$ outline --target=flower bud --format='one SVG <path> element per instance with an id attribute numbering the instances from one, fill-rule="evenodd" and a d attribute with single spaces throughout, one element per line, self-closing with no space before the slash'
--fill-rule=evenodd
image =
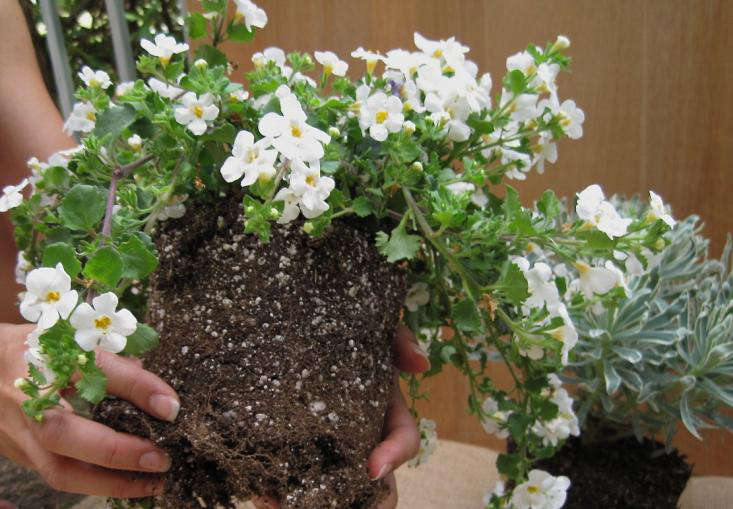
<path id="1" fill-rule="evenodd" d="M 411 168 L 413 171 L 418 172 L 422 172 L 423 170 L 423 166 L 421 162 L 417 161 L 416 161 L 412 163 Z"/>
<path id="2" fill-rule="evenodd" d="M 563 35 L 558 35 L 554 45 L 554 49 L 561 50 L 566 49 L 570 46 L 570 42 L 569 38 Z"/>
<path id="3" fill-rule="evenodd" d="M 84 354 L 79 354 L 77 358 L 77 363 L 81 366 L 87 365 L 86 364 L 88 360 L 87 356 Z"/>
<path id="4" fill-rule="evenodd" d="M 269 213 L 270 219 L 275 220 L 276 220 L 280 217 L 280 213 L 277 208 L 272 207 L 269 211 Z"/>
<path id="5" fill-rule="evenodd" d="M 246 214 L 252 216 L 250 215 L 254 214 L 255 210 L 254 206 L 250 205 L 245 208 L 245 212 Z"/>
<path id="6" fill-rule="evenodd" d="M 29 386 L 28 382 L 23 378 L 17 378 L 14 382 L 14 386 L 19 389 L 23 390 Z"/>
<path id="7" fill-rule="evenodd" d="M 340 135 L 341 134 L 339 129 L 337 127 L 333 126 L 330 126 L 328 130 L 328 134 L 333 138 L 338 138 Z"/>
<path id="8" fill-rule="evenodd" d="M 659 238 L 655 243 L 655 245 L 654 246 L 657 251 L 661 251 L 662 250 L 666 247 L 666 243 L 664 239 L 663 238 Z"/>
<path id="9" fill-rule="evenodd" d="M 406 134 L 410 135 L 414 133 L 416 128 L 414 122 L 408 120 L 404 122 L 403 121 L 402 129 L 404 130 Z"/>
<path id="10" fill-rule="evenodd" d="M 201 58 L 200 58 L 196 60 L 195 60 L 193 64 L 196 68 L 200 69 L 204 69 L 209 66 L 208 65 L 207 61 Z"/>
<path id="11" fill-rule="evenodd" d="M 306 222 L 305 222 L 302 228 L 305 233 L 309 234 L 313 231 L 314 227 L 312 222 L 308 221 Z"/>

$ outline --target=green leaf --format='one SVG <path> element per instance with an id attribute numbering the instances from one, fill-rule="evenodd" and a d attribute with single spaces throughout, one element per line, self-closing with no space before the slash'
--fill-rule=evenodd
<path id="1" fill-rule="evenodd" d="M 200 136 L 200 139 L 204 141 L 214 141 L 228 144 L 232 144 L 234 140 L 236 134 L 235 129 L 233 125 L 229 123 L 225 123 L 225 124 L 205 134 Z"/>
<path id="2" fill-rule="evenodd" d="M 143 323 L 138 323 L 137 328 L 134 333 L 127 337 L 127 342 L 123 353 L 126 355 L 137 356 L 147 352 L 157 347 L 159 342 L 159 335 L 153 328 Z"/>
<path id="3" fill-rule="evenodd" d="M 136 119 L 136 110 L 130 105 L 125 103 L 120 106 L 112 105 L 106 110 L 100 113 L 97 117 L 93 134 L 100 138 L 108 134 L 118 135 L 122 131 L 133 123 Z"/>
<path id="4" fill-rule="evenodd" d="M 479 331 L 481 328 L 481 321 L 476 304 L 468 298 L 459 302 L 454 305 L 451 313 L 456 327 L 461 331 L 469 333 Z"/>
<path id="5" fill-rule="evenodd" d="M 512 93 L 516 95 L 520 94 L 525 91 L 527 86 L 527 82 L 526 78 L 523 73 L 519 70 L 513 70 L 506 75 L 504 81 L 505 87 L 509 89 Z"/>
<path id="6" fill-rule="evenodd" d="M 506 185 L 506 195 L 504 207 L 509 223 L 510 230 L 516 232 L 530 235 L 535 233 L 531 223 L 531 216 L 529 212 L 523 208 L 519 200 L 518 192 L 513 187 Z"/>
<path id="7" fill-rule="evenodd" d="M 621 383 L 621 379 L 618 373 L 613 365 L 604 359 L 603 363 L 603 367 L 606 389 L 607 394 L 614 394 L 618 389 Z"/>
<path id="8" fill-rule="evenodd" d="M 565 209 L 552 190 L 546 190 L 543 194 L 541 198 L 537 203 L 538 210 L 549 220 L 551 220 L 560 215 Z"/>
<path id="9" fill-rule="evenodd" d="M 407 234 L 405 230 L 404 223 L 400 223 L 392 232 L 390 236 L 383 232 L 377 232 L 376 239 L 377 246 L 382 254 L 387 257 L 388 262 L 392 263 L 404 259 L 412 259 L 420 248 L 420 237 L 415 235 Z"/>
<path id="10" fill-rule="evenodd" d="M 501 453 L 497 458 L 496 465 L 498 472 L 512 479 L 517 478 L 520 474 L 521 457 L 518 453 L 510 454 Z"/>
<path id="11" fill-rule="evenodd" d="M 124 243 L 119 246 L 119 253 L 122 258 L 124 266 L 122 277 L 140 279 L 144 278 L 155 270 L 158 264 L 158 259 L 154 251 L 149 248 L 137 237 L 133 236 Z"/>
<path id="12" fill-rule="evenodd" d="M 528 284 L 526 279 L 520 268 L 515 263 L 510 263 L 505 266 L 505 270 L 503 271 L 497 284 L 503 295 L 513 304 L 518 306 L 528 298 Z"/>
<path id="13" fill-rule="evenodd" d="M 100 402 L 106 396 L 107 379 L 104 373 L 91 362 L 87 362 L 81 369 L 82 377 L 76 382 L 75 386 L 79 395 L 85 400 L 95 404 Z"/>
<path id="14" fill-rule="evenodd" d="M 507 420 L 507 428 L 514 439 L 519 439 L 525 436 L 527 430 L 533 422 L 533 418 L 531 416 L 515 412 L 510 415 Z"/>
<path id="15" fill-rule="evenodd" d="M 107 246 L 99 249 L 86 264 L 83 271 L 84 275 L 109 287 L 114 287 L 122 276 L 124 268 L 124 262 L 119 252 L 113 247 Z"/>
<path id="16" fill-rule="evenodd" d="M 65 271 L 72 279 L 77 276 L 81 269 L 81 265 L 72 246 L 64 242 L 58 242 L 48 245 L 44 250 L 42 260 L 42 265 L 46 267 L 54 267 L 59 263 L 61 263 Z"/>
<path id="17" fill-rule="evenodd" d="M 103 217 L 105 213 L 106 203 L 106 191 L 98 187 L 82 184 L 76 184 L 68 193 L 61 202 L 58 210 L 60 218 L 65 226 L 73 230 L 87 231 L 94 228 Z"/>
<path id="18" fill-rule="evenodd" d="M 245 42 L 251 41 L 254 37 L 255 29 L 251 31 L 247 30 L 246 25 L 242 24 L 232 24 L 227 28 L 227 33 L 230 39 L 234 41 Z"/>
<path id="19" fill-rule="evenodd" d="M 189 37 L 193 39 L 201 38 L 206 35 L 207 20 L 201 13 L 196 12 L 189 14 L 187 20 L 189 32 Z"/>
<path id="20" fill-rule="evenodd" d="M 367 198 L 361 196 L 352 201 L 352 208 L 357 216 L 361 217 L 365 217 L 373 213 L 373 209 L 371 203 Z"/>
<path id="21" fill-rule="evenodd" d="M 220 65 L 225 67 L 228 63 L 226 55 L 222 52 L 216 48 L 210 45 L 202 45 L 197 48 L 196 53 L 196 58 L 202 58 L 212 67 Z"/>

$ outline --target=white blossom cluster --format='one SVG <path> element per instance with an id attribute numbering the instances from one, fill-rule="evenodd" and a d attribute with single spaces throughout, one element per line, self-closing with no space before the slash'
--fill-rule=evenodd
<path id="1" fill-rule="evenodd" d="M 420 441 L 419 450 L 416 456 L 411 459 L 408 463 L 409 466 L 414 467 L 418 466 L 427 462 L 429 458 L 438 446 L 438 436 L 436 430 L 436 423 L 432 420 L 424 418 L 421 418 L 418 425 L 418 430 L 420 434 Z"/>
<path id="2" fill-rule="evenodd" d="M 565 503 L 567 496 L 567 491 L 570 485 L 570 480 L 564 476 L 553 476 L 546 472 L 538 469 L 532 469 L 528 475 L 528 480 L 516 486 L 513 491 L 509 504 L 512 509 L 560 509 Z"/>
<path id="3" fill-rule="evenodd" d="M 542 438 L 544 445 L 548 445 L 557 446 L 559 442 L 566 439 L 570 436 L 578 436 L 580 433 L 579 423 L 576 415 L 573 409 L 573 401 L 566 390 L 561 385 L 561 381 L 554 373 L 548 376 L 550 386 L 549 393 L 550 399 L 554 404 L 558 406 L 558 413 L 556 417 L 548 421 L 536 421 L 532 427 L 532 431 L 538 436 Z"/>
<path id="4" fill-rule="evenodd" d="M 26 342 L 28 348 L 25 355 L 26 361 L 39 369 L 50 383 L 55 377 L 47 364 L 48 360 L 39 341 L 41 335 L 56 324 L 60 319 L 67 320 L 75 330 L 74 338 L 77 344 L 85 351 L 91 351 L 97 348 L 117 354 L 125 348 L 127 339 L 137 328 L 137 320 L 129 310 L 123 308 L 117 311 L 118 297 L 110 291 L 93 298 L 90 304 L 85 302 L 78 304 L 78 292 L 71 288 L 71 279 L 59 262 L 54 268 L 44 267 L 33 269 L 25 275 L 26 290 L 22 295 L 20 310 L 22 316 L 29 321 L 37 324 L 37 328 L 28 335 Z M 20 255 L 19 262 L 27 263 Z"/>

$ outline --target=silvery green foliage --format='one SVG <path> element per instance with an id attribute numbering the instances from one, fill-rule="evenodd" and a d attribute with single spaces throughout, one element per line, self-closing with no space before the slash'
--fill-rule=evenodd
<path id="1" fill-rule="evenodd" d="M 733 406 L 733 301 L 731 293 L 733 274 L 731 263 L 733 245 L 729 236 L 721 261 L 707 257 L 708 240 L 699 235 L 701 226 L 696 215 L 678 223 L 666 236 L 670 245 L 662 252 L 658 265 L 629 280 L 630 295 L 617 306 L 597 314 L 591 309 L 572 315 L 579 335 L 569 381 L 578 385 L 581 403 L 579 416 L 583 421 L 589 412 L 633 428 L 637 437 L 663 431 L 669 445 L 680 419 L 692 434 L 700 439 L 699 430 L 717 426 L 733 430 L 733 421 L 721 412 L 722 408 Z M 637 209 L 638 201 L 628 201 L 619 208 Z"/>

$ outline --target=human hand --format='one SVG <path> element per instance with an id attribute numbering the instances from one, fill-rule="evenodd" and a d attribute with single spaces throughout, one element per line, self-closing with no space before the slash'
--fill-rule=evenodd
<path id="1" fill-rule="evenodd" d="M 374 480 L 384 479 L 390 490 L 389 495 L 379 505 L 377 509 L 395 509 L 397 502 L 397 491 L 395 478 L 393 472 L 396 468 L 416 455 L 419 449 L 420 438 L 415 421 L 408 409 L 399 385 L 399 378 L 395 375 L 390 401 L 386 412 L 383 430 L 383 439 L 372 452 L 368 460 L 369 477 Z M 420 373 L 429 369 L 430 365 L 427 355 L 421 350 L 412 332 L 403 325 L 399 325 L 395 334 L 394 351 L 394 365 L 398 370 L 413 373 Z M 276 509 L 279 505 L 270 497 L 258 497 L 251 500 L 257 509 Z"/>
<path id="2" fill-rule="evenodd" d="M 171 460 L 150 442 L 139 437 L 115 431 L 105 426 L 74 414 L 67 403 L 62 400 L 62 407 L 45 412 L 43 421 L 38 423 L 28 418 L 21 409 L 21 402 L 27 397 L 13 385 L 15 380 L 28 374 L 23 357 L 25 337 L 33 330 L 33 326 L 0 324 L 0 443 L 0 454 L 19 464 L 37 471 L 50 486 L 59 491 L 119 498 L 134 498 L 161 494 L 164 484 L 158 477 L 134 475 L 123 471 L 154 473 L 167 471 Z M 96 357 L 98 366 L 108 377 L 108 393 L 127 400 L 154 416 L 172 422 L 177 415 L 180 405 L 176 392 L 158 377 L 144 370 L 140 361 L 99 351 Z"/>

